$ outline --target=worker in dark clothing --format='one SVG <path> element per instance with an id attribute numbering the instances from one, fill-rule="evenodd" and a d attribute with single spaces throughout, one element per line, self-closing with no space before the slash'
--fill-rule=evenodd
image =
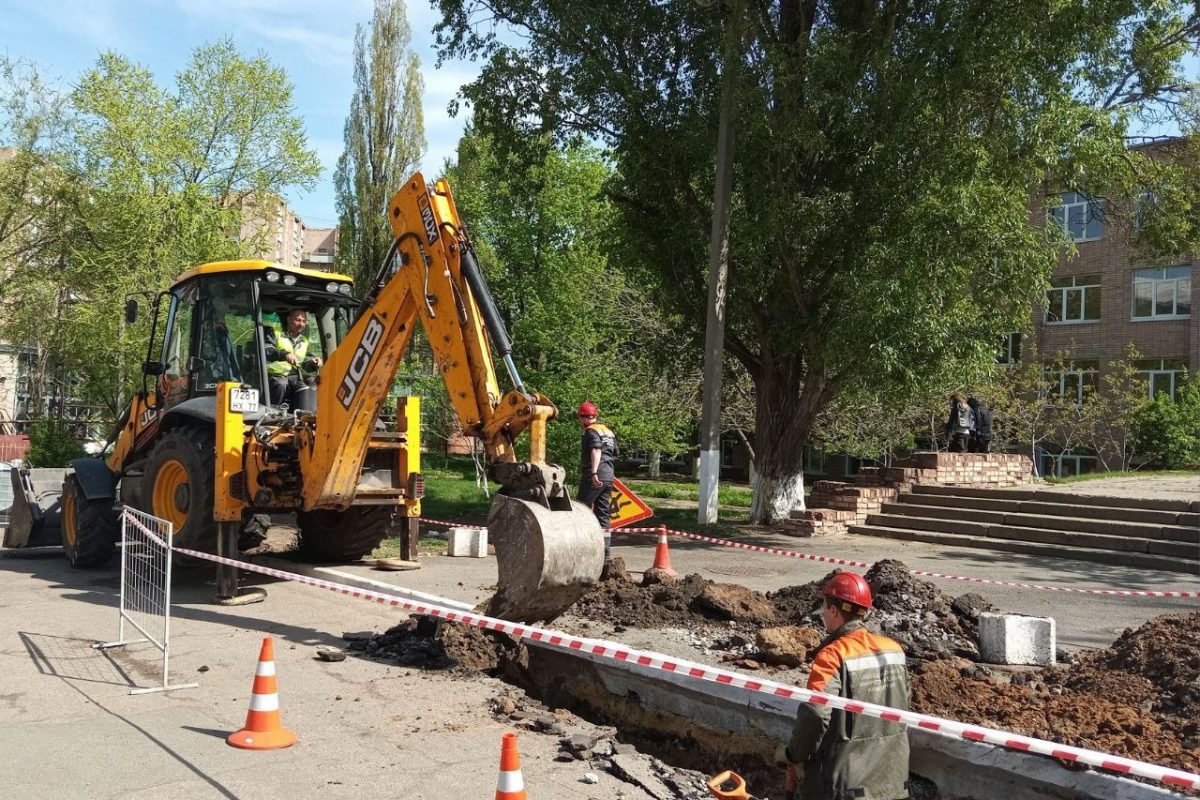
<path id="1" fill-rule="evenodd" d="M 616 437 L 610 428 L 598 421 L 598 409 L 591 401 L 584 401 L 578 409 L 578 420 L 583 429 L 581 448 L 581 474 L 578 501 L 591 507 L 603 531 L 606 562 L 611 559 L 611 527 L 610 502 L 614 478 L 614 460 L 617 453 Z"/>
<path id="2" fill-rule="evenodd" d="M 801 704 L 790 741 L 777 752 L 777 760 L 803 780 L 801 797 L 807 800 L 899 800 L 908 796 L 909 743 L 904 725 L 816 704 Z M 909 709 L 909 685 L 905 654 L 897 642 L 867 630 L 862 620 L 872 603 L 871 591 L 864 578 L 856 573 L 839 572 L 825 585 L 822 620 L 829 635 L 816 655 L 806 687 L 812 691 L 903 710 Z"/>
<path id="3" fill-rule="evenodd" d="M 319 356 L 308 356 L 308 339 L 306 333 L 308 315 L 304 309 L 293 309 L 287 313 L 284 319 L 284 330 L 282 334 L 269 327 L 265 331 L 265 349 L 271 404 L 277 406 L 287 401 L 289 406 L 293 406 L 296 393 L 304 384 L 302 369 L 317 370 L 323 362 Z"/>
<path id="4" fill-rule="evenodd" d="M 974 415 L 975 427 L 972 433 L 969 445 L 970 452 L 981 453 L 988 453 L 993 439 L 992 427 L 993 415 L 991 411 L 976 398 L 970 397 L 967 402 Z"/>

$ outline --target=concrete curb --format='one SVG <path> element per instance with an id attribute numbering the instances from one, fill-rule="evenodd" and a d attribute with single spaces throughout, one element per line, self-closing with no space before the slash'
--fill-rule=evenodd
<path id="1" fill-rule="evenodd" d="M 569 653 L 534 642 L 526 642 L 530 655 L 526 679 L 535 685 L 530 688 L 546 701 L 571 707 L 581 705 L 656 735 L 689 737 L 701 745 L 726 755 L 741 755 L 769 762 L 777 742 L 788 738 L 800 700 L 772 697 L 732 686 L 700 681 L 632 664 L 618 664 L 584 653 Z M 1051 759 L 930 732 L 910 730 L 911 771 L 937 784 L 943 800 L 1010 800 L 1014 797 L 1053 800 L 1162 800 L 1186 796 L 1166 789 L 1091 770 L 1070 770 Z"/>

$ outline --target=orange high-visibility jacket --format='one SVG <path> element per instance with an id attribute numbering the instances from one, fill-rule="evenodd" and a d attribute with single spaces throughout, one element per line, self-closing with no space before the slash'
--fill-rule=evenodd
<path id="1" fill-rule="evenodd" d="M 786 753 L 790 763 L 805 764 L 805 797 L 809 800 L 899 800 L 907 797 L 909 750 L 906 727 L 897 723 L 807 703 L 801 705 Z M 854 620 L 837 629 L 815 657 L 807 688 L 814 691 L 903 710 L 909 709 L 909 686 L 905 655 L 899 644 L 889 638 L 869 632 L 861 621 Z"/>

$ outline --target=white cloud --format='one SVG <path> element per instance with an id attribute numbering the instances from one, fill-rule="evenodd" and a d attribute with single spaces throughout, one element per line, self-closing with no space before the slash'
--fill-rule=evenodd
<path id="1" fill-rule="evenodd" d="M 354 31 L 357 24 L 370 18 L 372 4 L 364 0 L 347 0 L 336 7 L 319 0 L 177 0 L 177 6 L 184 15 L 205 26 L 212 25 L 231 31 L 243 32 L 251 37 L 296 48 L 312 63 L 327 67 L 348 67 L 352 60 Z"/>

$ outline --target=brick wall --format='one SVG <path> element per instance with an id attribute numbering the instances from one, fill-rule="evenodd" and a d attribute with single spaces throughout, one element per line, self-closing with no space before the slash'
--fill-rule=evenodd
<path id="1" fill-rule="evenodd" d="M 1133 233 L 1126 218 L 1130 216 L 1130 198 L 1106 199 L 1106 207 L 1113 211 L 1105 221 L 1101 239 L 1076 242 L 1074 252 L 1066 245 L 1062 249 L 1053 277 L 1099 275 L 1101 285 L 1101 308 L 1099 321 L 1046 323 L 1040 303 L 1033 311 L 1033 334 L 1042 358 L 1051 359 L 1061 352 L 1074 359 L 1099 361 L 1102 375 L 1106 363 L 1123 358 L 1130 343 L 1134 344 L 1143 359 L 1182 359 L 1193 371 L 1200 367 L 1200 282 L 1194 253 L 1162 261 L 1141 255 L 1130 243 Z M 1193 312 L 1190 318 L 1133 320 L 1133 274 L 1136 269 L 1191 265 L 1191 305 Z M 1170 158 L 1179 141 L 1150 144 L 1140 149 L 1162 158 Z M 1034 224 L 1045 224 L 1045 210 L 1035 202 L 1033 213 Z M 1053 200 L 1058 187 L 1047 187 Z"/>
<path id="2" fill-rule="evenodd" d="M 894 501 L 901 492 L 908 492 L 916 484 L 998 487 L 1023 485 L 1032 482 L 1032 462 L 1027 456 L 1001 453 L 980 454 L 931 452 L 914 454 L 897 466 L 862 468 L 853 483 L 822 480 L 813 484 L 805 510 L 797 510 L 781 523 L 781 532 L 799 536 L 823 535 L 845 533 L 848 525 L 864 523 L 868 515 L 880 512 L 884 503 Z"/>

